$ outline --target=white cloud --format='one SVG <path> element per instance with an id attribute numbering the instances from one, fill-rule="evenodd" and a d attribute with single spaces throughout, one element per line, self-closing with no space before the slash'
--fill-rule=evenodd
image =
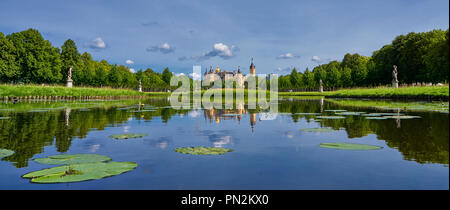
<path id="1" fill-rule="evenodd" d="M 321 62 L 321 58 L 317 56 L 313 56 L 311 60 L 318 63 Z"/>
<path id="2" fill-rule="evenodd" d="M 133 68 L 128 69 L 131 71 L 129 72 L 136 73 L 135 69 Z"/>
<path id="3" fill-rule="evenodd" d="M 106 44 L 101 37 L 98 37 L 91 42 L 92 43 L 87 44 L 88 47 L 94 49 L 104 49 L 106 48 Z"/>
<path id="4" fill-rule="evenodd" d="M 162 53 L 167 54 L 173 52 L 174 52 L 175 48 L 170 45 L 170 44 L 166 42 L 162 44 L 157 46 L 148 47 L 146 50 L 149 52 L 158 52 L 158 51 Z"/>
<path id="5" fill-rule="evenodd" d="M 238 47 L 233 45 L 229 46 L 225 44 L 221 43 L 217 43 L 213 45 L 213 49 L 206 52 L 201 55 L 197 56 L 193 56 L 189 57 L 189 58 L 185 56 L 178 58 L 178 60 L 183 61 L 189 59 L 191 59 L 199 61 L 206 60 L 213 57 L 219 57 L 225 59 L 232 58 L 235 54 L 235 52 L 240 51 Z"/>
<path id="6" fill-rule="evenodd" d="M 300 58 L 300 57 L 299 55 L 295 55 L 291 53 L 287 53 L 285 54 L 280 55 L 276 58 L 279 59 L 289 59 L 296 58 Z"/>
<path id="7" fill-rule="evenodd" d="M 128 59 L 128 60 L 125 61 L 125 63 L 129 65 L 134 64 L 134 61 Z"/>
<path id="8" fill-rule="evenodd" d="M 175 76 L 182 76 L 186 74 L 183 73 L 175 73 Z"/>
<path id="9" fill-rule="evenodd" d="M 283 68 L 279 67 L 278 68 L 274 70 L 277 72 L 282 73 L 286 73 L 291 72 L 294 67 L 287 67 Z"/>

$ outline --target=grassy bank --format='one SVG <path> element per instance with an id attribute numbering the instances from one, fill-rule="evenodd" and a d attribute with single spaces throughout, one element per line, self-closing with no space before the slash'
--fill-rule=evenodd
<path id="1" fill-rule="evenodd" d="M 449 100 L 449 86 L 431 86 L 429 87 L 403 87 L 395 89 L 393 88 L 377 88 L 345 89 L 336 91 L 322 92 L 324 93 L 314 92 L 280 92 L 278 96 L 316 96 L 335 97 L 358 98 L 381 98 L 404 99 L 424 99 Z"/>
<path id="2" fill-rule="evenodd" d="M 74 97 L 99 96 L 138 96 L 161 95 L 168 95 L 168 93 L 162 92 L 155 92 L 149 93 L 139 92 L 134 90 L 128 89 L 97 88 L 76 87 L 70 88 L 65 87 L 61 86 L 51 86 L 29 85 L 0 85 L 0 97 L 6 97 L 6 96 L 10 98 L 15 97 L 43 96 L 55 96 Z"/>

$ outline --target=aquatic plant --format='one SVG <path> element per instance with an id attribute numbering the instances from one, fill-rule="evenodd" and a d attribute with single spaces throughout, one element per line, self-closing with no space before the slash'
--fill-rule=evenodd
<path id="1" fill-rule="evenodd" d="M 61 155 L 57 155 L 49 156 L 45 158 L 40 158 L 34 159 L 34 161 L 43 164 L 63 165 L 64 164 L 76 164 L 85 163 L 100 162 L 111 161 L 111 158 L 107 156 L 95 154 L 63 154 Z"/>
<path id="2" fill-rule="evenodd" d="M 422 118 L 419 116 L 412 116 L 404 115 L 400 115 L 398 116 L 385 116 L 385 118 L 400 119 L 411 119 Z"/>
<path id="3" fill-rule="evenodd" d="M 292 115 L 319 115 L 322 113 L 295 113 Z"/>
<path id="4" fill-rule="evenodd" d="M 136 134 L 123 134 L 111 135 L 110 138 L 117 139 L 123 139 L 136 138 L 140 138 L 148 135 L 146 134 L 138 133 Z"/>
<path id="5" fill-rule="evenodd" d="M 182 148 L 177 148 L 173 150 L 175 151 L 183 154 L 202 155 L 217 155 L 224 154 L 228 152 L 232 152 L 235 150 L 223 148 L 209 147 L 184 147 Z"/>
<path id="6" fill-rule="evenodd" d="M 31 179 L 31 182 L 36 183 L 59 183 L 78 182 L 82 181 L 102 179 L 103 178 L 121 174 L 132 170 L 137 167 L 137 163 L 131 162 L 97 162 L 93 163 L 88 163 L 74 164 L 55 167 L 41 170 L 25 174 L 21 177 Z"/>
<path id="7" fill-rule="evenodd" d="M 338 112 L 340 113 L 336 113 L 336 115 L 352 115 L 356 116 L 361 114 L 366 112 Z"/>
<path id="8" fill-rule="evenodd" d="M 378 116 L 375 116 L 371 117 L 365 117 L 365 119 L 374 120 L 378 120 L 389 119 L 386 117 Z"/>
<path id="9" fill-rule="evenodd" d="M 320 147 L 327 148 L 345 150 L 373 150 L 382 149 L 383 147 L 376 146 L 372 145 L 361 144 L 349 143 L 322 143 L 321 142 Z"/>
<path id="10" fill-rule="evenodd" d="M 345 119 L 345 117 L 341 116 L 318 116 L 315 118 L 320 119 Z"/>
<path id="11" fill-rule="evenodd" d="M 0 120 L 5 120 L 10 119 L 10 117 L 0 117 Z"/>
<path id="12" fill-rule="evenodd" d="M 15 152 L 11 150 L 5 149 L 1 149 L 0 147 L 0 158 L 1 158 L 13 155 Z"/>
<path id="13" fill-rule="evenodd" d="M 335 130 L 328 128 L 310 128 L 308 129 L 301 129 L 301 131 L 306 132 L 330 132 Z"/>
<path id="14" fill-rule="evenodd" d="M 344 112 L 348 110 L 325 110 L 323 111 L 330 112 Z"/>

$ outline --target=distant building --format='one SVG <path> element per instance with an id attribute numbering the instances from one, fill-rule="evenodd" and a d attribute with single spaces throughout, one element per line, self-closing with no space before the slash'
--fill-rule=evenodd
<path id="1" fill-rule="evenodd" d="M 248 76 L 244 74 L 243 75 L 239 65 L 237 70 L 230 71 L 222 70 L 218 67 L 214 70 L 213 71 L 212 66 L 210 66 L 209 72 L 206 68 L 203 79 L 204 80 L 212 82 L 219 78 L 223 81 L 225 81 L 225 79 L 233 79 L 236 81 L 237 85 L 243 87 L 244 83 Z M 252 57 L 251 64 L 249 70 L 250 76 L 255 76 L 255 66 Z"/>

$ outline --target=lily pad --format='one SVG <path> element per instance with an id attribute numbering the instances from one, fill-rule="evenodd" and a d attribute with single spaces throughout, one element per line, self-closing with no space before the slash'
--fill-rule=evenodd
<path id="1" fill-rule="evenodd" d="M 294 115 L 319 115 L 322 113 L 294 113 Z"/>
<path id="2" fill-rule="evenodd" d="M 136 107 L 120 107 L 122 108 L 117 108 L 117 110 L 127 110 L 135 108 Z"/>
<path id="3" fill-rule="evenodd" d="M 107 156 L 95 154 L 64 154 L 62 155 L 57 155 L 49 156 L 45 158 L 38 158 L 33 160 L 37 162 L 43 164 L 63 165 L 64 164 L 76 164 L 85 163 L 100 162 L 111 161 L 111 158 Z"/>
<path id="4" fill-rule="evenodd" d="M 385 118 L 396 119 L 411 119 L 422 118 L 419 116 L 411 116 L 405 115 L 401 115 L 399 116 L 385 116 Z"/>
<path id="5" fill-rule="evenodd" d="M 320 119 L 345 119 L 345 117 L 341 116 L 318 116 L 315 118 Z"/>
<path id="6" fill-rule="evenodd" d="M 344 112 L 348 110 L 325 110 L 323 111 L 330 112 Z"/>
<path id="7" fill-rule="evenodd" d="M 145 136 L 147 136 L 147 134 L 142 134 L 139 133 L 135 134 L 123 134 L 111 135 L 110 138 L 117 139 L 122 139 L 137 138 L 141 138 Z"/>
<path id="8" fill-rule="evenodd" d="M 226 154 L 224 153 L 235 151 L 231 149 L 222 148 L 210 147 L 185 147 L 183 148 L 176 148 L 175 151 L 183 154 L 202 155 L 215 155 Z"/>
<path id="9" fill-rule="evenodd" d="M 131 112 L 135 113 L 144 112 L 152 112 L 157 110 L 151 109 L 152 110 L 148 109 L 146 110 L 138 110 L 128 111 Z"/>
<path id="10" fill-rule="evenodd" d="M 27 111 L 30 112 L 47 112 L 50 110 L 29 110 L 31 111 Z"/>
<path id="11" fill-rule="evenodd" d="M 360 115 L 361 113 L 365 113 L 363 112 L 338 112 L 340 113 L 336 113 L 336 115 L 355 115 L 353 116 Z"/>
<path id="12" fill-rule="evenodd" d="M 401 113 L 377 113 L 375 114 L 379 114 L 383 116 L 392 116 L 401 115 L 405 115 Z"/>
<path id="13" fill-rule="evenodd" d="M 373 117 L 378 117 L 383 115 L 379 113 L 369 113 L 367 114 L 363 114 L 360 116 Z"/>
<path id="14" fill-rule="evenodd" d="M 10 117 L 0 117 L 0 120 L 5 120 L 10 119 Z"/>
<path id="15" fill-rule="evenodd" d="M 26 178 L 30 178 L 31 182 L 38 183 L 57 183 L 78 182 L 82 181 L 102 179 L 103 178 L 121 174 L 132 170 L 137 167 L 137 164 L 133 162 L 96 162 L 94 163 L 87 163 L 67 165 L 50 168 L 37 171 L 26 174 L 21 177 Z"/>
<path id="16" fill-rule="evenodd" d="M 0 109 L 0 111 L 8 112 L 13 111 L 15 110 L 13 109 Z"/>
<path id="17" fill-rule="evenodd" d="M 0 158 L 1 158 L 13 155 L 15 152 L 11 150 L 5 149 L 1 149 L 0 147 Z"/>
<path id="18" fill-rule="evenodd" d="M 367 117 L 364 119 L 374 120 L 378 120 L 389 119 L 387 117 L 375 116 L 373 117 Z"/>
<path id="19" fill-rule="evenodd" d="M 335 149 L 348 150 L 373 150 L 382 149 L 383 147 L 376 146 L 372 145 L 359 144 L 351 143 L 322 143 L 321 142 L 320 147 L 327 148 Z"/>
<path id="20" fill-rule="evenodd" d="M 308 132 L 330 132 L 335 130 L 328 128 L 311 128 L 309 129 L 301 129 L 301 131 Z"/>

